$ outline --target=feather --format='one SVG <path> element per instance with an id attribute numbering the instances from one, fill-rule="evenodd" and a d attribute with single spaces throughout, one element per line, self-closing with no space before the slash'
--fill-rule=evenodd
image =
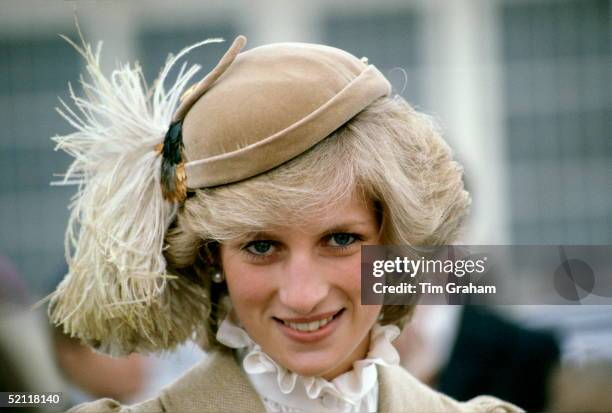
<path id="1" fill-rule="evenodd" d="M 196 47 L 223 39 L 209 39 L 185 48 L 176 56 L 170 55 L 152 87 L 148 88 L 139 65 L 121 64 L 107 79 L 100 69 L 101 41 L 94 53 L 83 37 L 77 23 L 82 46 L 63 36 L 85 59 L 88 78 L 79 79 L 84 95 L 78 96 L 70 84 L 69 89 L 73 107 L 62 101 L 57 111 L 76 131 L 67 135 L 54 137 L 56 148 L 73 156 L 74 160 L 58 185 L 77 185 L 77 191 L 70 203 L 71 212 L 65 237 L 65 248 L 69 271 L 56 290 L 37 305 L 49 300 L 49 317 L 55 324 L 62 325 L 65 333 L 80 338 L 100 351 L 114 355 L 169 349 L 191 337 L 198 321 L 210 311 L 208 301 L 200 298 L 207 293 L 202 287 L 167 273 L 163 253 L 165 232 L 177 214 L 177 204 L 164 199 L 161 187 L 162 174 L 170 180 L 170 173 L 162 168 L 162 159 L 173 167 L 172 181 L 184 184 L 185 179 L 181 161 L 180 125 L 168 128 L 182 91 L 199 69 L 196 64 L 188 68 L 183 64 L 175 80 L 168 90 L 163 86 L 171 69 L 181 57 Z M 156 147 L 163 143 L 166 132 L 172 135 L 162 157 Z"/>

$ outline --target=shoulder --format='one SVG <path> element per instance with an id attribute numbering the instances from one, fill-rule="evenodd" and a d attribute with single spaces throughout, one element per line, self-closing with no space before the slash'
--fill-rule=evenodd
<path id="1" fill-rule="evenodd" d="M 525 411 L 519 407 L 491 396 L 480 396 L 465 402 L 460 402 L 433 389 L 418 380 L 400 366 L 379 366 L 379 412 L 384 413 L 388 412 L 417 411 L 469 413 L 473 412 L 494 413 L 512 413 Z"/>
<path id="2" fill-rule="evenodd" d="M 192 368 L 176 381 L 163 389 L 157 397 L 131 406 L 123 405 L 112 399 L 107 398 L 79 405 L 71 409 L 68 413 L 134 413 L 157 412 L 243 412 L 264 411 L 259 398 L 235 361 L 231 353 L 227 352 L 214 352 Z"/>

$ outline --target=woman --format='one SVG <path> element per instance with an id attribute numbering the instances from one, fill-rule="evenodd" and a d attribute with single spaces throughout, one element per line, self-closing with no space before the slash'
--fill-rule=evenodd
<path id="1" fill-rule="evenodd" d="M 80 183 L 67 234 L 70 272 L 51 298 L 50 317 L 99 351 L 115 355 L 166 350 L 192 337 L 210 352 L 210 356 L 152 399 L 128 408 L 108 398 L 75 407 L 71 412 L 236 411 L 519 411 L 517 407 L 486 395 L 462 404 L 428 388 L 399 367 L 397 354 L 390 344 L 413 309 L 409 306 L 366 306 L 360 304 L 360 246 L 367 244 L 444 244 L 454 240 L 471 202 L 462 184 L 462 170 L 431 123 L 398 96 L 392 97 L 389 82 L 374 66 L 339 49 L 320 45 L 294 43 L 271 44 L 240 53 L 247 39 L 239 36 L 212 72 L 182 94 L 180 107 L 173 112 L 178 97 L 196 69 L 182 70 L 167 93 L 163 85 L 170 68 L 188 49 L 169 61 L 150 92 L 143 85 L 139 68 L 122 67 L 107 81 L 98 70 L 98 56 L 86 45 L 82 50 L 93 82 L 84 84 L 87 99 L 73 96 L 82 116 L 65 107 L 62 112 L 78 130 L 57 142 L 76 158 L 64 181 Z"/>

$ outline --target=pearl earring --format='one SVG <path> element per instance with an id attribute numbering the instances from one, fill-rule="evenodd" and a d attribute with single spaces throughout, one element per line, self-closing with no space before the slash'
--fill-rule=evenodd
<path id="1" fill-rule="evenodd" d="M 216 283 L 221 283 L 223 282 L 225 277 L 224 276 L 223 272 L 220 270 L 216 270 L 212 275 L 212 281 Z"/>

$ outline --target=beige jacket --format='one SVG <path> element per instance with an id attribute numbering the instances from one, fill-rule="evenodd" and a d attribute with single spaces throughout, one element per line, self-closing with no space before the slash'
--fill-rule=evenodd
<path id="1" fill-rule="evenodd" d="M 127 413 L 166 412 L 178 413 L 227 412 L 243 413 L 266 412 L 257 394 L 231 354 L 227 352 L 215 352 L 190 370 L 174 383 L 163 389 L 157 397 L 131 406 L 124 406 L 114 400 L 106 398 L 74 407 L 67 413 Z M 420 382 L 400 366 L 377 366 L 379 375 L 379 396 L 378 413 L 418 412 L 505 413 L 523 412 L 523 410 L 514 405 L 490 396 L 480 396 L 465 402 L 459 402 L 432 389 Z"/>

